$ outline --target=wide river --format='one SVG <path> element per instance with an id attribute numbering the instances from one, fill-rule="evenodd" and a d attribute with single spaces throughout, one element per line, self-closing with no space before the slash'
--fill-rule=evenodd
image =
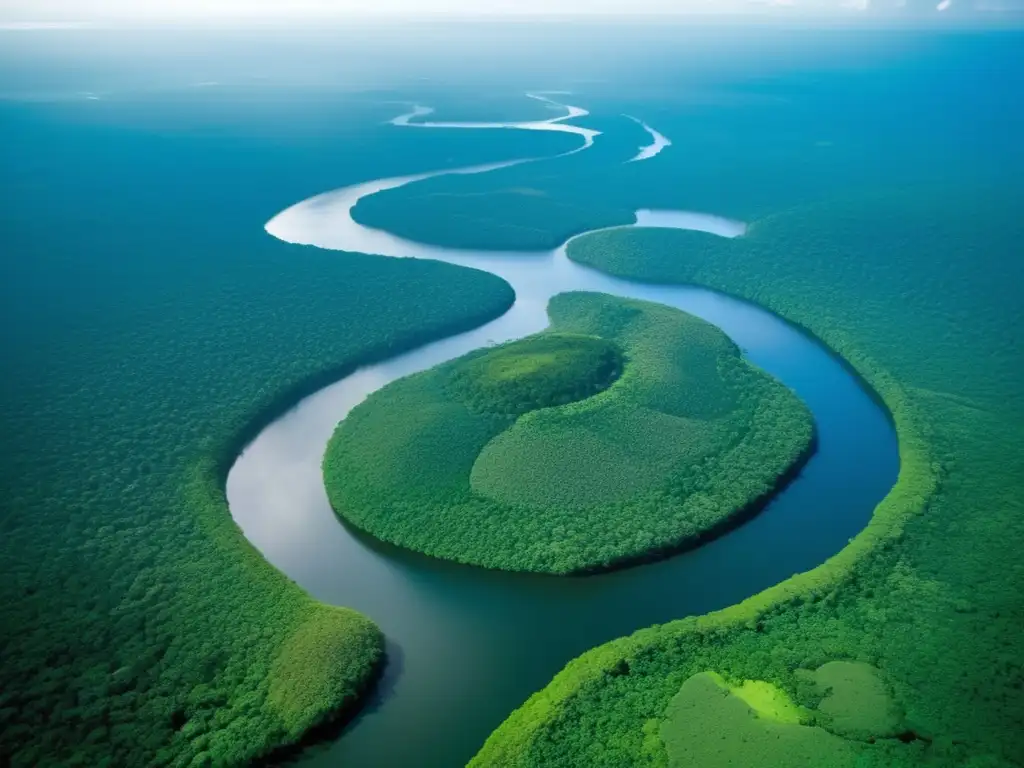
<path id="1" fill-rule="evenodd" d="M 267 428 L 240 454 L 227 479 L 227 494 L 233 518 L 267 559 L 319 600 L 360 610 L 379 624 L 387 636 L 388 664 L 383 680 L 360 715 L 336 742 L 310 750 L 302 759 L 304 764 L 356 768 L 464 766 L 492 729 L 575 656 L 596 645 L 650 625 L 726 607 L 826 560 L 864 527 L 876 505 L 895 483 L 898 470 L 897 439 L 885 413 L 842 364 L 814 339 L 765 310 L 702 288 L 650 286 L 607 277 L 567 260 L 564 246 L 547 253 L 496 253 L 454 250 L 414 243 L 360 225 L 351 218 L 351 209 L 362 197 L 445 173 L 484 173 L 509 163 L 367 182 L 299 202 L 267 223 L 267 232 L 284 240 L 385 256 L 436 259 L 499 274 L 515 288 L 516 303 L 505 315 L 475 330 L 439 341 L 359 371 L 307 398 Z M 551 296 L 569 290 L 589 290 L 658 302 L 685 310 L 718 326 L 738 344 L 747 358 L 791 387 L 813 411 L 819 438 L 818 450 L 800 475 L 755 519 L 698 549 L 657 563 L 602 575 L 570 578 L 501 573 L 438 561 L 374 541 L 343 526 L 328 505 L 320 465 L 329 436 L 354 405 L 389 382 L 489 344 L 522 337 L 547 326 L 546 305 Z M 554 130 L 580 135 L 582 152 L 599 134 L 566 122 L 588 114 L 576 106 L 552 120 L 509 124 L 411 122 L 430 111 L 420 107 L 392 122 L 410 127 Z M 637 211 L 637 225 L 698 229 L 726 237 L 743 236 L 744 224 L 705 214 L 676 211 Z M 641 148 L 635 160 L 651 161 L 668 142 L 650 128 L 656 147 Z"/>

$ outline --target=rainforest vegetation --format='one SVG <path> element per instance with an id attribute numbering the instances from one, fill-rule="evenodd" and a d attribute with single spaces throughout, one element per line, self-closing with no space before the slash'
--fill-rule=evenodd
<path id="1" fill-rule="evenodd" d="M 357 366 L 493 318 L 514 300 L 501 280 L 445 266 L 286 246 L 259 232 L 260 224 L 292 202 L 358 180 L 568 152 L 577 139 L 522 131 L 424 131 L 385 126 L 400 99 L 424 99 L 453 119 L 534 119 L 551 113 L 536 102 L 521 110 L 523 79 L 572 85 L 595 114 L 580 123 L 608 131 L 588 152 L 475 177 L 449 177 L 382 193 L 356 210 L 361 221 L 429 242 L 507 250 L 552 248 L 583 228 L 624 223 L 638 207 L 692 209 L 751 221 L 749 235 L 733 242 L 687 232 L 601 232 L 573 244 L 571 258 L 607 272 L 652 281 L 704 284 L 761 304 L 809 330 L 843 356 L 883 400 L 899 433 L 901 477 L 865 530 L 834 558 L 732 608 L 638 631 L 585 653 L 507 719 L 474 759 L 476 767 L 770 764 L 799 757 L 809 765 L 1019 767 L 1024 753 L 1024 564 L 1022 310 L 1021 38 L 1018 32 L 806 31 L 803 37 L 759 28 L 732 40 L 665 27 L 666 48 L 632 44 L 621 25 L 575 60 L 544 56 L 467 71 L 457 50 L 443 76 L 402 47 L 388 52 L 387 72 L 416 70 L 408 91 L 385 90 L 366 58 L 379 41 L 329 41 L 330 56 L 303 52 L 319 80 L 301 80 L 302 58 L 244 36 L 159 51 L 154 35 L 133 37 L 130 55 L 116 56 L 117 34 L 95 31 L 5 32 L 0 52 L 0 180 L 0 353 L 0 557 L 0 764 L 19 766 L 242 765 L 351 710 L 381 665 L 382 634 L 366 616 L 317 603 L 265 562 L 231 521 L 222 486 L 227 467 L 261 426 L 309 392 Z M 550 384 L 530 402 L 571 401 L 526 413 L 524 423 L 604 402 L 629 385 L 636 355 L 625 342 L 555 318 L 560 352 L 584 373 L 582 390 L 528 353 Z M 481 361 L 476 376 L 433 393 L 474 425 L 504 420 L 502 450 L 511 457 L 523 430 L 474 404 L 501 394 Z M 672 138 L 675 147 L 652 162 L 628 163 L 642 137 L 622 113 L 638 114 Z M 531 25 L 529 50 L 567 51 L 565 28 Z M 488 505 L 532 489 L 481 470 Z M 88 35 L 102 35 L 97 62 L 75 60 Z M 463 494 L 480 457 L 450 486 Z M 227 76 L 216 85 L 208 75 L 227 61 Z M 327 78 L 362 95 L 317 86 Z M 472 92 L 433 84 L 473 82 Z"/>
<path id="2" fill-rule="evenodd" d="M 598 336 L 552 332 L 503 346 L 465 361 L 454 370 L 447 383 L 447 391 L 450 397 L 463 403 L 472 411 L 515 418 L 531 411 L 562 405 L 584 399 L 609 387 L 622 373 L 624 361 L 621 353 L 614 343 Z"/>
<path id="3" fill-rule="evenodd" d="M 382 664 L 382 634 L 370 620 L 352 611 L 319 604 L 265 562 L 231 521 L 223 481 L 238 452 L 268 419 L 355 366 L 478 324 L 505 311 L 514 296 L 499 278 L 435 263 L 407 263 L 286 245 L 267 237 L 258 226 L 282 204 L 279 187 L 289 185 L 287 169 L 340 178 L 345 169 L 325 167 L 315 134 L 287 142 L 263 122 L 272 137 L 212 138 L 209 125 L 180 126 L 172 117 L 133 103 L 84 114 L 73 105 L 5 105 L 3 177 L 13 193 L 1 214 L 6 258 L 0 259 L 5 373 L 0 379 L 2 617 L 0 628 L 0 764 L 19 766 L 237 765 L 302 737 L 312 726 L 349 711 Z M 472 161 L 496 148 L 462 140 L 443 149 Z M 217 103 L 211 121 L 223 125 L 231 105 Z M 378 140 L 346 128 L 352 146 Z M 256 147 L 269 177 L 249 168 Z M 199 188 L 192 177 L 197 164 L 208 169 Z M 396 160 L 405 171 L 417 161 L 411 155 Z M 330 122 L 331 141 L 337 141 L 340 120 Z"/>
<path id="4" fill-rule="evenodd" d="M 885 695 L 885 710 L 899 721 L 879 731 L 837 723 L 821 713 L 800 718 L 810 729 L 775 733 L 808 757 L 798 765 L 937 765 L 1014 766 L 1024 752 L 1024 689 L 1021 594 L 1024 574 L 1015 550 L 1022 535 L 1022 380 L 1017 339 L 1024 330 L 1024 312 L 1015 288 L 1024 278 L 1016 247 L 1024 236 L 1013 198 L 987 186 L 901 188 L 798 208 L 755 221 L 746 237 L 731 241 L 691 233 L 645 230 L 596 233 L 572 243 L 569 257 L 609 272 L 643 279 L 703 284 L 756 301 L 808 328 L 850 361 L 890 408 L 900 437 L 900 480 L 862 533 L 828 562 L 729 609 L 650 628 L 595 649 L 577 659 L 508 719 L 488 741 L 473 765 L 618 766 L 746 763 L 776 726 L 756 720 L 704 673 L 735 681 L 764 681 L 803 705 L 815 704 L 807 672 L 836 660 L 871 664 L 879 684 L 853 711 L 865 719 Z M 713 742 L 692 715 L 698 704 L 703 718 L 719 713 Z M 984 249 L 975 246 L 979 233 L 989 233 Z"/>
<path id="5" fill-rule="evenodd" d="M 809 412 L 789 390 L 743 360 L 734 344 L 717 328 L 675 309 L 598 294 L 565 293 L 550 302 L 551 331 L 491 349 L 486 349 L 387 385 L 351 411 L 332 437 L 323 466 L 331 504 L 345 520 L 381 539 L 441 558 L 508 570 L 566 573 L 603 569 L 691 546 L 755 509 L 811 452 L 813 428 Z"/>
<path id="6" fill-rule="evenodd" d="M 3 628 L 2 752 L 17 765 L 185 765 L 190 760 L 235 764 L 292 740 L 355 700 L 382 660 L 382 636 L 370 621 L 350 610 L 321 606 L 279 575 L 249 546 L 229 516 L 222 485 L 226 470 L 256 424 L 358 364 L 473 325 L 504 311 L 513 296 L 498 278 L 434 263 L 405 264 L 356 255 L 340 258 L 297 247 L 282 246 L 251 258 L 241 279 L 190 262 L 185 282 L 150 285 L 149 300 L 165 289 L 164 300 L 153 306 L 127 305 L 121 333 L 83 323 L 66 328 L 61 348 L 48 347 L 66 375 L 30 387 L 4 411 L 5 437 L 19 448 L 7 453 L 4 507 L 5 617 Z M 187 321 L 169 313 L 187 284 Z M 461 297 L 448 305 L 430 300 L 441 286 Z M 389 288 L 399 279 L 405 288 L 398 296 Z M 135 272 L 135 285 L 151 279 Z"/>
<path id="7" fill-rule="evenodd" d="M 552 197 L 545 190 L 524 185 L 491 191 L 479 189 L 480 182 L 470 177 L 451 176 L 428 181 L 412 189 L 403 189 L 372 196 L 359 202 L 353 211 L 353 219 L 368 226 L 382 227 L 406 239 L 466 249 L 492 247 L 499 242 L 502 250 L 541 251 L 556 247 L 578 233 L 599 227 L 631 223 L 634 219 L 632 211 L 590 201 L 566 202 L 564 198 Z M 448 223 L 442 229 L 437 226 L 438 220 Z M 402 210 L 400 217 L 395 215 L 396 210 Z"/>

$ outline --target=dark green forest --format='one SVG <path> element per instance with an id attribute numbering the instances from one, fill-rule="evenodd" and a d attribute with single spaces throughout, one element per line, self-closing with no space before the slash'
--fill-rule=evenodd
<path id="1" fill-rule="evenodd" d="M 0 285 L 5 376 L 0 377 L 2 603 L 0 635 L 0 762 L 17 766 L 237 765 L 301 737 L 320 721 L 347 715 L 382 663 L 382 635 L 370 620 L 352 611 L 318 604 L 264 561 L 231 520 L 222 483 L 238 452 L 260 427 L 299 399 L 358 366 L 501 315 L 514 299 L 507 285 L 495 277 L 436 263 L 395 261 L 279 244 L 258 227 L 303 184 L 360 171 L 348 153 L 325 164 L 315 121 L 299 139 L 294 128 L 261 123 L 262 136 L 238 127 L 234 136 L 220 136 L 230 104 L 161 112 L 127 103 L 85 113 L 73 105 L 5 106 L 4 183 L 18 194 L 0 215 L 5 236 Z M 496 154 L 494 143 L 484 140 L 437 148 L 469 160 Z M 370 146 L 381 137 L 349 127 L 349 144 Z M 320 129 L 337 141 L 339 123 L 327 120 Z M 248 167 L 257 148 L 264 163 L 262 173 Z M 369 113 L 350 107 L 352 121 L 366 124 Z M 397 156 L 391 161 L 406 170 L 417 161 Z M 200 188 L 192 177 L 198 168 L 208 175 Z"/>
<path id="2" fill-rule="evenodd" d="M 551 331 L 475 353 L 389 384 L 355 407 L 332 436 L 323 465 L 331 505 L 345 520 L 383 540 L 441 558 L 506 570 L 569 573 L 601 570 L 663 555 L 699 543 L 753 512 L 811 454 L 813 430 L 810 414 L 793 393 L 741 358 L 735 345 L 716 327 L 672 308 L 597 294 L 564 293 L 550 302 Z"/>
<path id="3" fill-rule="evenodd" d="M 237 763 L 300 737 L 311 726 L 355 700 L 381 661 L 382 638 L 371 622 L 354 612 L 318 605 L 266 564 L 231 522 L 222 482 L 245 436 L 296 399 L 363 363 L 476 324 L 505 310 L 513 296 L 499 279 L 434 263 L 403 264 L 359 255 L 338 256 L 287 246 L 249 262 L 243 274 L 196 267 L 195 282 L 170 284 L 164 302 L 126 307 L 120 330 L 81 323 L 69 329 L 61 349 L 49 348 L 63 375 L 37 382 L 4 409 L 5 441 L 19 450 L 7 453 L 4 506 L 5 616 L 3 639 L 2 747 L 15 764 L 133 765 L 140 764 Z M 430 300 L 441 286 L 460 300 L 444 306 Z"/>
<path id="4" fill-rule="evenodd" d="M 611 273 L 644 279 L 707 285 L 757 302 L 807 328 L 847 359 L 882 398 L 896 422 L 901 464 L 899 479 L 864 531 L 834 558 L 732 608 L 644 630 L 595 649 L 572 662 L 498 729 L 474 761 L 474 765 L 680 765 L 674 731 L 682 698 L 696 695 L 687 679 L 708 670 L 733 681 L 764 680 L 798 701 L 806 693 L 805 672 L 837 659 L 875 666 L 901 722 L 888 738 L 873 739 L 821 723 L 850 742 L 833 759 L 853 749 L 859 765 L 1009 766 L 1024 754 L 1024 689 L 1021 602 L 1024 572 L 1016 552 L 1023 525 L 1019 479 L 1024 476 L 1019 341 L 1024 319 L 1016 288 L 1024 278 L 1018 247 L 1024 234 L 1014 200 L 1003 188 L 965 185 L 896 189 L 798 208 L 754 221 L 747 237 L 731 241 L 694 233 L 648 230 L 596 233 L 571 244 L 570 258 Z M 747 711 L 723 701 L 724 739 L 763 739 L 751 729 Z M 689 741 L 704 765 L 731 765 L 711 742 Z"/>
<path id="5" fill-rule="evenodd" d="M 553 248 L 580 232 L 615 224 L 628 224 L 634 220 L 633 211 L 591 201 L 567 202 L 564 197 L 554 197 L 544 189 L 525 185 L 490 191 L 480 189 L 480 180 L 453 176 L 424 182 L 425 190 L 401 189 L 378 194 L 360 201 L 353 211 L 353 217 L 362 224 L 385 229 L 407 239 L 465 249 L 492 248 L 499 242 L 504 250 L 539 251 Z M 449 222 L 448 226 L 439 229 L 437 221 Z"/>
<path id="6" fill-rule="evenodd" d="M 362 223 L 431 244 L 501 250 L 547 250 L 588 229 L 631 223 L 635 210 L 647 208 L 703 211 L 750 222 L 792 207 L 902 184 L 947 184 L 960 177 L 1000 184 L 1024 163 L 1024 149 L 1018 140 L 1024 119 L 1013 98 L 1021 82 L 1020 42 L 1015 31 L 922 33 L 887 29 L 868 33 L 838 28 L 778 34 L 754 27 L 721 36 L 721 29 L 690 33 L 666 27 L 670 50 L 637 72 L 620 62 L 616 76 L 583 84 L 572 95 L 593 114 L 576 122 L 604 132 L 587 152 L 540 163 L 528 163 L 480 176 L 446 176 L 381 193 L 357 205 L 355 216 Z M 674 145 L 652 161 L 626 163 L 647 139 L 625 115 L 639 116 L 671 139 Z M 459 226 L 438 226 L 438 222 L 459 222 Z"/>
<path id="7" fill-rule="evenodd" d="M 316 602 L 265 561 L 231 520 L 223 486 L 230 464 L 261 428 L 305 396 L 359 366 L 487 321 L 505 311 L 515 297 L 498 278 L 444 265 L 290 246 L 270 239 L 259 226 L 286 206 L 320 192 L 366 179 L 566 152 L 576 139 L 524 131 L 420 131 L 384 125 L 409 98 L 436 105 L 448 119 L 533 119 L 550 112 L 521 98 L 524 76 L 573 89 L 595 114 L 579 122 L 608 132 L 586 153 L 477 176 L 451 176 L 383 193 L 358 206 L 359 220 L 425 242 L 501 250 L 552 248 L 583 229 L 626 223 L 638 207 L 692 209 L 751 221 L 748 235 L 733 242 L 698 233 L 640 230 L 597 233 L 572 243 L 570 258 L 607 273 L 646 281 L 703 285 L 762 305 L 806 329 L 846 359 L 889 410 L 899 437 L 900 478 L 861 533 L 829 561 L 727 609 L 644 629 L 579 656 L 507 719 L 482 746 L 473 766 L 651 766 L 775 764 L 1012 768 L 1024 756 L 1024 563 L 1024 437 L 1022 179 L 1021 39 L 1019 33 L 874 30 L 861 50 L 843 29 L 774 36 L 759 28 L 723 46 L 716 34 L 663 29 L 661 47 L 618 58 L 625 30 L 616 27 L 573 66 L 542 56 L 544 70 L 496 64 L 468 73 L 453 48 L 445 77 L 396 56 L 409 88 L 381 90 L 363 58 L 375 41 L 363 39 L 348 69 L 312 70 L 352 92 L 253 75 L 262 64 L 279 70 L 282 49 L 237 39 L 203 59 L 191 42 L 159 63 L 146 36 L 119 61 L 103 36 L 100 74 L 74 64 L 66 38 L 56 38 L 54 61 L 11 36 L 0 49 L 0 177 L 5 197 L 0 212 L 0 558 L 0 764 L 16 766 L 205 766 L 246 764 L 355 711 L 384 662 L 382 633 L 367 616 Z M 488 510 L 589 489 L 598 497 L 656 481 L 630 435 L 596 423 L 620 454 L 565 483 L 557 461 L 569 455 L 550 414 L 580 414 L 635 385 L 657 399 L 695 389 L 653 386 L 635 348 L 608 333 L 609 344 L 567 343 L 541 387 L 527 393 L 496 386 L 486 367 L 511 346 L 469 356 L 477 374 L 437 383 L 423 425 L 460 429 L 460 472 L 430 493 L 479 493 Z M 538 529 L 466 517 L 458 536 L 425 525 L 413 546 L 452 559 L 497 550 L 480 532 L 508 534 L 503 547 L 537 537 L 516 556 L 576 567 L 553 539 L 586 548 L 602 531 L 531 515 Z M 626 163 L 643 139 L 622 113 L 637 114 L 673 138 L 674 147 L 651 162 Z M 785 454 L 806 448 L 809 424 L 798 402 L 778 384 L 762 381 L 783 400 L 768 412 L 797 414 Z M 783 465 L 757 483 L 745 458 L 713 478 L 752 497 L 769 486 Z M 557 333 L 594 336 L 596 322 L 561 300 L 551 307 Z M 208 67 L 248 47 L 231 86 L 198 89 Z M 652 524 L 615 543 L 633 554 L 680 536 Z M 733 376 L 759 376 L 717 332 L 705 332 Z M 619 507 L 654 524 L 668 504 L 651 495 L 649 508 Z M 729 413 L 750 416 L 754 404 L 732 390 Z M 538 476 L 524 485 L 505 462 Z M 413 376 L 380 394 L 408 393 Z M 534 407 L 516 422 L 508 403 Z M 552 51 L 567 33 L 544 30 Z"/>

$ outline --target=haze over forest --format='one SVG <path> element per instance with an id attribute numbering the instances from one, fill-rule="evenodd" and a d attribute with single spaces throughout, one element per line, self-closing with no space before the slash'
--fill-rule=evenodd
<path id="1" fill-rule="evenodd" d="M 520 16 L 593 16 L 734 15 L 771 13 L 787 16 L 847 15 L 928 16 L 937 14 L 1003 19 L 1024 14 L 1024 0 L 635 0 L 561 0 L 554 2 L 539 0 L 431 0 L 427 2 L 412 0 L 300 0 L 284 3 L 274 0 L 157 0 L 142 4 L 126 0 L 11 0 L 0 12 L 0 23 L 9 27 L 62 23 L 137 20 L 189 20 L 214 21 L 269 18 L 293 20 L 328 17 L 342 19 L 354 16 L 392 17 L 399 21 L 414 16 L 452 15 L 465 16 L 515 15 Z"/>
<path id="2" fill-rule="evenodd" d="M 1024 375 L 1019 346 L 1024 334 L 1024 0 L 0 0 L 0 357 L 0 767 L 237 768 L 286 764 L 304 768 L 735 768 L 1024 768 Z"/>

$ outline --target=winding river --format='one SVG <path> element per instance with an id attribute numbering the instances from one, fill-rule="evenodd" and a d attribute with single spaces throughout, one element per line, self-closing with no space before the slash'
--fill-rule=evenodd
<path id="1" fill-rule="evenodd" d="M 898 469 L 896 438 L 885 414 L 840 362 L 811 337 L 756 306 L 702 288 L 649 286 L 604 276 L 567 260 L 564 246 L 547 253 L 499 253 L 453 250 L 410 242 L 353 222 L 350 209 L 363 197 L 446 173 L 480 173 L 538 159 L 530 159 L 366 182 L 300 202 L 269 221 L 267 231 L 280 239 L 333 249 L 439 260 L 499 274 L 516 289 L 516 303 L 505 315 L 481 327 L 360 370 L 309 397 L 264 430 L 241 454 L 228 476 L 227 493 L 233 518 L 267 559 L 319 600 L 358 609 L 377 621 L 388 637 L 389 664 L 378 690 L 341 739 L 306 753 L 301 760 L 310 765 L 397 767 L 464 765 L 498 724 L 573 657 L 598 644 L 649 625 L 725 607 L 826 560 L 858 532 L 895 481 Z M 700 316 L 724 330 L 752 361 L 794 389 L 814 413 L 820 447 L 803 471 L 756 519 L 698 549 L 660 562 L 600 576 L 569 578 L 500 573 L 438 561 L 377 542 L 343 526 L 327 504 L 320 468 L 325 446 L 337 422 L 367 395 L 391 381 L 489 344 L 517 338 L 545 328 L 548 298 L 566 290 L 590 290 L 659 302 Z M 590 147 L 598 133 L 566 122 L 588 112 L 568 106 L 564 116 L 526 123 L 415 123 L 430 111 L 420 106 L 393 124 L 437 128 L 509 128 L 576 133 L 584 141 L 573 153 Z M 726 237 L 742 236 L 745 225 L 706 213 L 642 210 L 634 225 L 698 229 Z M 652 133 L 658 148 L 643 148 L 634 160 L 649 159 L 666 146 Z"/>

